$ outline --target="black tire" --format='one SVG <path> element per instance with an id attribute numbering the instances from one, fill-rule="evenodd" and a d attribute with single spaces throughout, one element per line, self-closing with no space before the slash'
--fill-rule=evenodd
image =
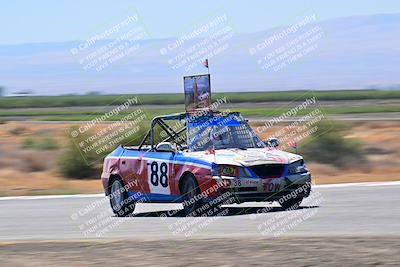
<path id="1" fill-rule="evenodd" d="M 124 188 L 124 184 L 122 180 L 120 178 L 116 178 L 114 179 L 113 179 L 109 187 L 109 194 L 110 204 L 113 211 L 116 216 L 120 217 L 124 217 L 129 215 L 132 214 L 135 208 L 135 202 L 130 200 L 127 192 Z"/>
<path id="2" fill-rule="evenodd" d="M 185 213 L 190 216 L 195 216 L 199 215 L 198 208 L 202 206 L 204 203 L 203 199 L 201 197 L 201 193 L 197 183 L 193 175 L 186 175 L 183 179 L 180 189 L 181 190 L 182 202 L 184 209 Z"/>
<path id="3" fill-rule="evenodd" d="M 284 210 L 293 210 L 298 209 L 303 199 L 301 196 L 301 198 L 289 199 L 285 201 L 279 201 L 279 202 L 281 206 Z"/>

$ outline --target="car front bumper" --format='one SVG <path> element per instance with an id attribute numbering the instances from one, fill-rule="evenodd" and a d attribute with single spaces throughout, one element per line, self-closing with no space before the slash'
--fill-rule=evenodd
<path id="1" fill-rule="evenodd" d="M 225 185 L 219 189 L 219 194 L 224 194 L 228 192 L 235 200 L 235 202 L 240 202 L 263 201 L 270 202 L 279 200 L 283 196 L 290 194 L 295 197 L 302 198 L 309 196 L 311 189 L 311 175 L 309 171 L 304 173 L 295 174 L 277 178 L 236 178 L 224 176 L 213 176 L 213 178 L 216 182 L 220 182 Z"/>

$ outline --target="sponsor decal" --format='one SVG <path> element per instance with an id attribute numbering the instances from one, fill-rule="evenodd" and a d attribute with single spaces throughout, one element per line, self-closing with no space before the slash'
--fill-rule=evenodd
<path id="1" fill-rule="evenodd" d="M 280 181 L 276 182 L 277 179 L 267 179 L 267 180 L 263 182 L 263 191 L 266 192 L 277 192 L 281 189 L 281 185 Z"/>

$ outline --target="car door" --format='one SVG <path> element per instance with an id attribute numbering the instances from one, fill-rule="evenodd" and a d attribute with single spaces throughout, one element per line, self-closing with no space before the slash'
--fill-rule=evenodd
<path id="1" fill-rule="evenodd" d="M 172 179 L 174 174 L 173 167 L 173 160 L 174 154 L 171 152 L 152 152 L 146 152 L 144 156 L 146 159 L 147 170 L 144 176 L 141 176 L 146 180 L 148 187 L 148 192 L 145 192 L 151 195 L 149 196 L 154 196 L 161 195 L 170 196 L 174 184 Z"/>

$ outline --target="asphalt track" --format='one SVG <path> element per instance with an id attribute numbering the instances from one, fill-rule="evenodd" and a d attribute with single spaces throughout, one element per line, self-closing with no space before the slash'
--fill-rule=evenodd
<path id="1" fill-rule="evenodd" d="M 400 234 L 400 182 L 389 182 L 387 183 L 375 183 L 319 186 L 313 190 L 312 196 L 304 202 L 297 211 L 284 211 L 276 205 L 264 203 L 246 203 L 239 205 L 232 205 L 223 211 L 223 216 L 217 216 L 197 218 L 187 218 L 179 211 L 180 205 L 174 204 L 137 204 L 134 217 L 124 218 L 114 217 L 105 198 L 97 195 L 0 198 L 0 241 L 31 240 L 52 240 L 111 239 L 155 240 L 164 239 L 231 238 L 283 237 L 336 236 L 395 236 Z M 263 210 L 262 207 L 271 207 Z"/>

